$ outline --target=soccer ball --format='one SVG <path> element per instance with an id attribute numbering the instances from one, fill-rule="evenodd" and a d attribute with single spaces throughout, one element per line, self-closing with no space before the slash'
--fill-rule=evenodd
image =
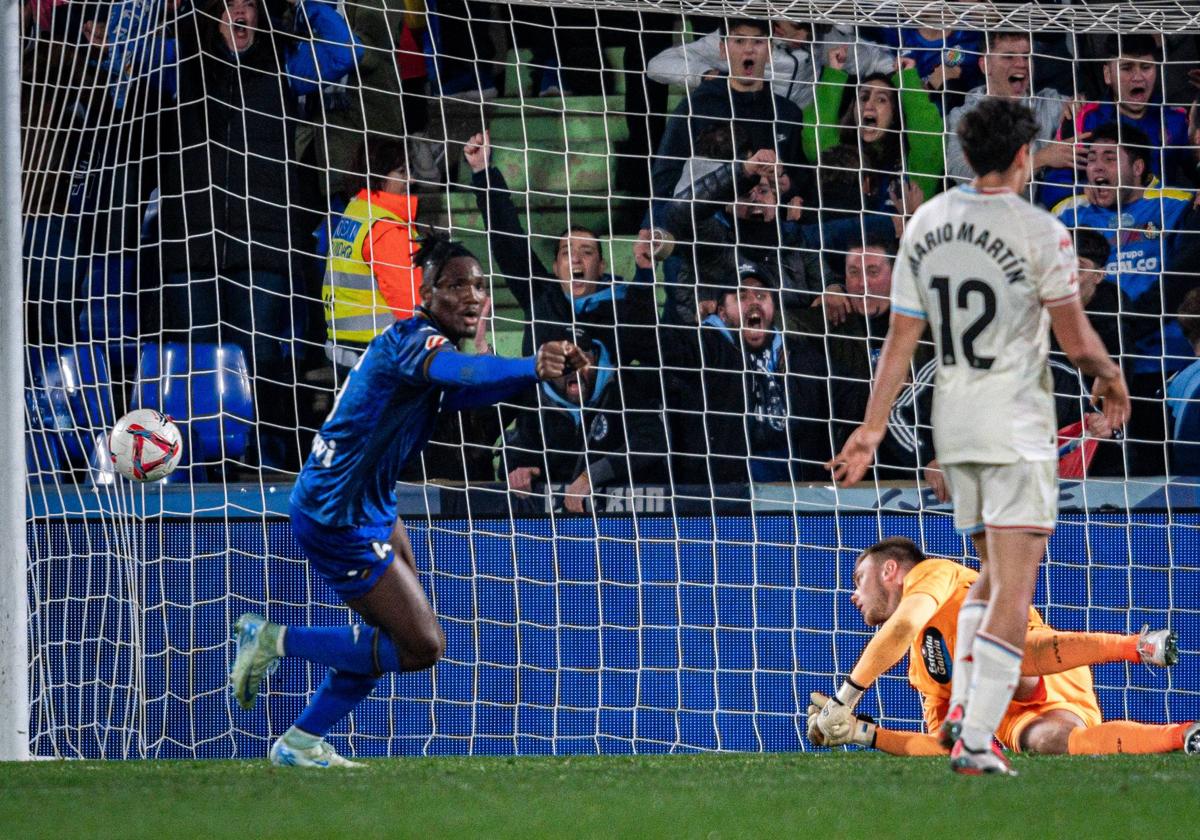
<path id="1" fill-rule="evenodd" d="M 182 442 L 180 430 L 170 417 L 151 409 L 138 409 L 125 414 L 116 424 L 109 438 L 109 448 L 115 470 L 128 479 L 141 482 L 159 481 L 169 475 L 178 465 L 182 456 Z"/>

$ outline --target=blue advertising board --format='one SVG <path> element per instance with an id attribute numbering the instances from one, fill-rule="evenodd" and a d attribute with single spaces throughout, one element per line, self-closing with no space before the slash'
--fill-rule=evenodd
<path id="1" fill-rule="evenodd" d="M 946 516 L 877 512 L 685 516 L 526 517 L 510 519 L 408 518 L 421 575 L 448 636 L 447 656 L 433 671 L 386 677 L 369 700 L 332 737 L 337 748 L 359 755 L 565 753 L 803 749 L 803 713 L 811 689 L 829 690 L 849 670 L 870 634 L 849 599 L 856 552 L 884 535 L 905 534 L 922 542 L 931 553 L 960 557 L 968 550 Z M 263 611 L 280 623 L 340 624 L 350 616 L 321 581 L 309 574 L 285 518 L 239 519 L 199 516 L 146 519 L 38 518 L 30 526 L 33 599 L 34 752 L 39 755 L 198 757 L 260 756 L 298 712 L 323 675 L 299 661 L 284 660 L 255 711 L 241 712 L 225 692 L 230 623 L 244 610 Z M 1200 718 L 1200 610 L 1200 515 L 1193 513 L 1064 513 L 1037 596 L 1049 622 L 1062 628 L 1134 632 L 1145 622 L 1177 628 L 1186 655 L 1171 673 L 1120 663 L 1095 668 L 1098 693 L 1106 716 L 1162 721 Z M 920 707 L 898 668 L 865 698 L 863 708 L 889 724 L 916 728 Z"/>

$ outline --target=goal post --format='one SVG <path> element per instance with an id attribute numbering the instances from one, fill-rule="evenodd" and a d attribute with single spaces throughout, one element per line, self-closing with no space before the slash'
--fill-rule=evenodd
<path id="1" fill-rule="evenodd" d="M 0 189 L 0 273 L 5 279 L 0 286 L 0 437 L 12 441 L 25 439 L 23 318 L 22 313 L 22 239 L 20 87 L 20 0 L 5 0 L 0 6 L 0 51 L 3 67 L 0 72 Z M 23 760 L 29 758 L 29 665 L 25 463 L 23 446 L 13 445 L 0 452 L 0 470 L 5 478 L 0 484 L 0 612 L 0 761 Z"/>
<path id="2" fill-rule="evenodd" d="M 620 412 L 621 425 L 679 421 L 636 455 L 663 457 L 652 480 L 595 478 L 591 506 L 581 514 L 567 508 L 565 479 L 519 484 L 518 466 L 553 470 L 552 417 L 573 429 L 572 410 L 548 391 L 448 425 L 397 491 L 422 582 L 448 638 L 445 659 L 429 672 L 389 675 L 330 737 L 340 753 L 357 756 L 804 750 L 808 692 L 835 689 L 871 636 L 852 603 L 854 558 L 881 537 L 908 535 L 929 553 L 974 564 L 972 548 L 925 480 L 922 366 L 906 394 L 905 463 L 848 491 L 815 471 L 850 419 L 827 414 L 835 381 L 869 390 L 873 328 L 864 326 L 850 371 L 822 377 L 737 345 L 731 369 L 704 349 L 694 367 L 662 358 L 682 334 L 681 309 L 726 335 L 733 326 L 677 290 L 705 285 L 687 247 L 707 245 L 690 210 L 673 258 L 636 289 L 634 248 L 647 212 L 653 135 L 689 98 L 683 84 L 644 89 L 652 52 L 699 41 L 721 16 L 784 19 L 817 25 L 815 55 L 828 26 L 939 26 L 1084 36 L 1154 31 L 1169 37 L 1200 32 L 1200 7 L 1180 2 L 1082 4 L 683 0 L 438 0 L 303 0 L 325 11 L 293 24 L 294 3 L 258 0 L 280 41 L 245 70 L 219 47 L 221 6 L 197 0 L 130 0 L 109 4 L 31 4 L 53 10 L 48 24 L 15 22 L 21 0 L 6 0 L 0 134 L 0 264 L 15 278 L 0 293 L 0 431 L 25 442 L 0 453 L 0 758 L 261 758 L 321 683 L 325 671 L 288 660 L 267 681 L 254 711 L 241 711 L 226 690 L 233 620 L 251 610 L 282 624 L 345 625 L 354 616 L 308 565 L 286 519 L 294 473 L 353 358 L 324 321 L 338 318 L 332 257 L 363 248 L 347 176 L 364 174 L 347 138 L 396 140 L 382 171 L 408 166 L 416 237 L 445 232 L 480 257 L 494 305 L 486 342 L 503 355 L 521 354 L 530 325 L 597 331 L 589 306 L 614 306 L 615 295 L 544 310 L 525 300 L 540 261 L 555 292 L 576 273 L 554 274 L 563 232 L 578 226 L 597 232 L 606 272 L 631 279 L 619 290 L 648 293 L 655 353 L 628 361 L 620 338 L 596 358 L 613 389 L 654 379 L 658 402 Z M 1060 484 L 1060 516 L 1035 601 L 1052 626 L 1127 633 L 1168 624 L 1180 632 L 1182 662 L 1167 673 L 1116 662 L 1094 670 L 1103 712 L 1158 722 L 1200 719 L 1200 477 L 1091 474 Z M 167 482 L 133 485 L 112 473 L 104 435 L 124 412 L 146 406 L 173 415 L 185 438 L 185 462 Z M 789 241 L 794 275 L 816 277 L 815 294 L 860 229 L 834 240 L 835 216 Z M 900 667 L 881 678 L 862 706 L 889 727 L 920 727 L 921 708 Z M 851 351 L 818 307 L 779 319 L 779 343 L 802 335 L 824 354 Z M 875 164 L 855 147 L 801 161 L 820 185 L 823 165 L 865 196 Z M 758 433 L 773 442 L 740 481 L 716 478 L 735 444 Z M 491 132 L 492 169 L 474 174 L 463 147 L 483 127 Z M 1068 387 L 1062 401 L 1081 422 L 1087 393 L 1073 373 L 1056 369 Z M 780 441 L 748 415 L 816 424 Z M 616 415 L 589 427 L 582 455 L 604 450 Z M 112 7 L 82 46 L 83 20 L 62 13 Z M 801 213 L 844 212 L 820 186 Z M 359 293 L 372 286 L 347 258 L 336 268 Z M 728 421 L 725 439 L 686 422 L 698 416 Z M 710 150 L 680 164 L 733 164 L 733 154 Z M 624 13 L 598 25 L 566 13 Z M 1166 416 L 1165 399 L 1145 395 L 1142 408 Z M 70 56 L 61 66 L 31 61 L 38 53 Z M 362 321 L 361 296 L 341 314 Z M 728 409 L 733 391 L 756 409 Z M 897 177 L 942 179 L 900 166 Z M 379 205 L 393 221 L 411 208 Z"/>

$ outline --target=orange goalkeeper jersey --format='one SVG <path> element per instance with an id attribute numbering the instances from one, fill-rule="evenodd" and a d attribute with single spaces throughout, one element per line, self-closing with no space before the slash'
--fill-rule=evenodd
<path id="1" fill-rule="evenodd" d="M 902 598 L 921 592 L 933 598 L 939 607 L 934 615 L 918 634 L 910 649 L 908 675 L 911 685 L 922 695 L 925 721 L 930 731 L 936 731 L 946 713 L 949 700 L 958 613 L 970 586 L 978 578 L 978 573 L 958 563 L 943 559 L 930 558 L 914 566 L 904 577 Z M 1038 706 L 1075 707 L 1086 712 L 1085 721 L 1090 719 L 1092 709 L 1098 711 L 1090 668 L 1080 667 L 1066 672 L 1045 677 L 1046 698 L 1038 702 Z M 1048 628 L 1036 610 L 1030 609 L 1029 632 L 1046 632 Z M 1006 719 L 1030 709 L 1030 704 L 1013 702 L 1006 713 Z"/>

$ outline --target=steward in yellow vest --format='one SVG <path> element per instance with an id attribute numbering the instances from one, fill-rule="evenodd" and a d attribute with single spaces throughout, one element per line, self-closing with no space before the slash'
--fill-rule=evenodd
<path id="1" fill-rule="evenodd" d="M 417 247 L 416 219 L 418 200 L 416 196 L 363 188 L 350 202 L 333 226 L 322 296 L 326 311 L 327 333 L 327 354 L 336 364 L 352 366 L 368 343 L 397 320 L 410 318 L 419 299 L 421 271 L 413 265 L 412 257 Z"/>

